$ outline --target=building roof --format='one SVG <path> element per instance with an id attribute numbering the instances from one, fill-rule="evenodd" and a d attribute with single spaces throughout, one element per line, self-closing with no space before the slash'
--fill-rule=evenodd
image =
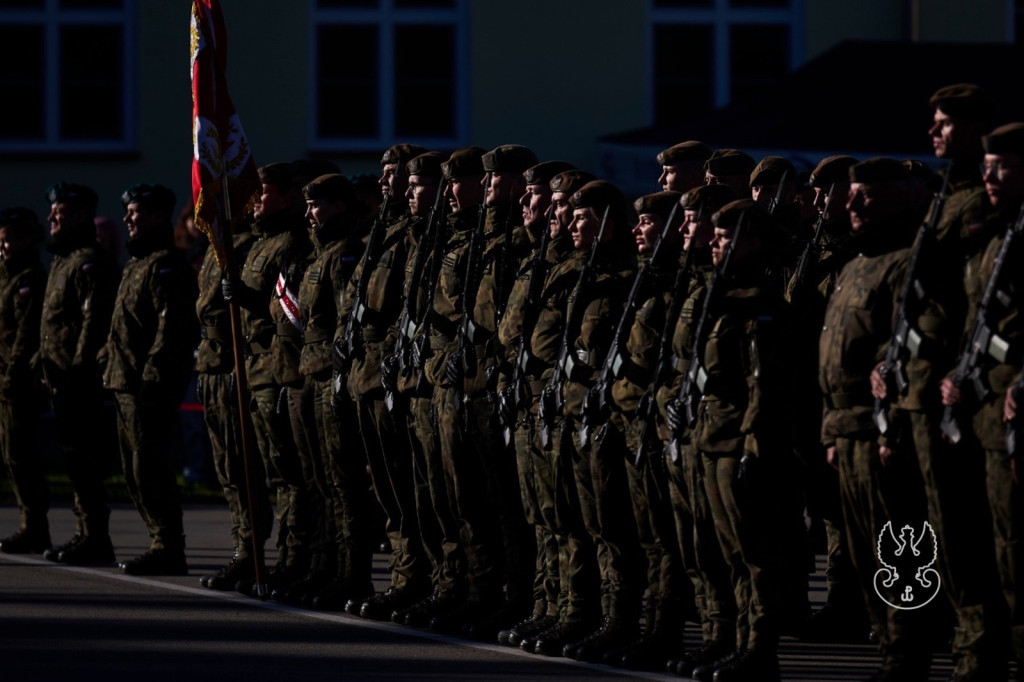
<path id="1" fill-rule="evenodd" d="M 1024 64 L 1024 51 L 1010 44 L 930 44 L 898 42 L 845 41 L 778 80 L 775 85 L 718 110 L 675 123 L 603 136 L 599 141 L 619 145 L 666 148 L 682 140 L 697 139 L 714 148 L 764 149 L 879 154 L 902 156 L 932 155 L 928 132 L 932 113 L 928 104 L 929 96 L 944 85 L 972 81 L 992 92 L 998 108 L 996 124 L 1024 119 L 1024 91 L 1019 86 L 1019 75 Z"/>

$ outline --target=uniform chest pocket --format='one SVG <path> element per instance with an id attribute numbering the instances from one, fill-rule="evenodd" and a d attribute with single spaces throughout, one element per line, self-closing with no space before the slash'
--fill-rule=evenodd
<path id="1" fill-rule="evenodd" d="M 309 283 L 314 284 L 319 283 L 322 276 L 322 267 L 317 266 L 315 267 L 311 267 L 307 273 L 306 279 Z"/>
<path id="2" fill-rule="evenodd" d="M 266 256 L 261 255 L 254 258 L 251 264 L 251 268 L 250 269 L 256 272 L 263 272 L 268 260 Z"/>

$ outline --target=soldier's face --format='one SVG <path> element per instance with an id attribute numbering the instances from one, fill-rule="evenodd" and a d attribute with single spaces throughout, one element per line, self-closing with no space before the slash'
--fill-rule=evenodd
<path id="1" fill-rule="evenodd" d="M 904 182 L 887 182 L 885 183 L 851 183 L 846 204 L 846 208 L 850 215 L 851 229 L 856 234 L 898 215 L 903 209 L 908 196 L 908 184 Z"/>
<path id="2" fill-rule="evenodd" d="M 949 116 L 936 108 L 933 118 L 933 123 L 929 131 L 932 141 L 934 153 L 937 158 L 950 159 L 973 156 L 979 153 L 981 149 L 980 137 L 987 132 L 982 124 Z"/>
<path id="3" fill-rule="evenodd" d="M 126 206 L 126 212 L 123 220 L 127 228 L 129 237 L 133 238 L 140 234 L 144 234 L 158 228 L 163 222 L 161 218 L 135 201 Z"/>
<path id="4" fill-rule="evenodd" d="M 485 202 L 488 207 L 503 203 L 510 203 L 516 200 L 522 194 L 525 185 L 521 174 L 507 171 L 488 171 L 480 182 L 485 190 Z"/>
<path id="5" fill-rule="evenodd" d="M 305 216 L 309 223 L 311 229 L 316 230 L 320 228 L 330 219 L 344 212 L 346 207 L 343 201 L 333 201 L 323 198 L 306 199 L 306 207 Z"/>
<path id="6" fill-rule="evenodd" d="M 260 197 L 254 209 L 254 215 L 257 218 L 290 208 L 292 204 L 290 192 L 275 185 L 262 184 Z"/>
<path id="7" fill-rule="evenodd" d="M 445 191 L 445 195 L 453 212 L 477 205 L 483 200 L 483 187 L 479 176 L 465 176 L 450 179 Z"/>
<path id="8" fill-rule="evenodd" d="M 569 195 L 565 192 L 553 192 L 551 201 L 552 209 L 552 215 L 549 223 L 550 237 L 554 239 L 567 232 L 572 221 L 572 209 L 569 200 Z"/>
<path id="9" fill-rule="evenodd" d="M 759 184 L 750 186 L 751 198 L 757 203 L 767 207 L 778 192 L 778 184 L 771 185 L 765 184 Z"/>
<path id="10" fill-rule="evenodd" d="M 702 211 L 686 209 L 685 212 L 685 220 L 681 228 L 684 239 L 684 249 L 697 248 L 703 248 L 708 245 L 713 234 L 713 229 L 710 217 L 705 215 Z"/>
<path id="11" fill-rule="evenodd" d="M 552 194 L 548 185 L 545 183 L 528 185 L 519 200 L 519 204 L 522 208 L 522 214 L 524 225 L 529 226 L 535 225 L 544 220 L 545 215 L 551 203 Z"/>
<path id="12" fill-rule="evenodd" d="M 829 188 L 817 187 L 813 188 L 814 192 L 813 205 L 819 215 L 824 214 L 825 220 L 830 220 L 839 215 L 845 210 L 845 206 L 842 197 L 848 195 L 849 188 L 847 184 L 836 183 L 833 192 L 833 197 L 826 215 L 825 208 L 828 199 Z"/>
<path id="13" fill-rule="evenodd" d="M 400 170 L 398 163 L 390 163 L 382 165 L 382 172 L 379 183 L 383 197 L 390 193 L 392 197 L 400 197 L 404 196 L 408 182 L 408 178 L 405 173 Z"/>
<path id="14" fill-rule="evenodd" d="M 31 238 L 27 234 L 23 235 L 18 235 L 15 230 L 10 230 L 5 227 L 0 227 L 0 259 L 6 262 L 28 249 L 32 244 Z"/>
<path id="15" fill-rule="evenodd" d="M 1019 204 L 1024 195 L 1024 169 L 1021 165 L 1022 158 L 1016 154 L 986 154 L 982 165 L 983 171 L 983 178 L 987 195 L 992 206 L 998 208 Z"/>
<path id="16" fill-rule="evenodd" d="M 437 191 L 436 183 L 431 177 L 417 174 L 409 177 L 408 187 L 405 194 L 408 201 L 409 208 L 412 215 L 422 217 L 427 215 L 431 207 Z"/>
<path id="17" fill-rule="evenodd" d="M 47 219 L 49 224 L 50 236 L 55 237 L 62 232 L 69 232 L 73 230 L 79 225 L 87 220 L 85 212 L 81 209 L 70 204 L 58 202 L 51 205 L 51 209 Z"/>
<path id="18" fill-rule="evenodd" d="M 644 213 L 639 215 L 637 223 L 632 232 L 637 248 L 637 252 L 642 255 L 648 255 L 652 253 L 657 239 L 664 227 L 665 221 L 662 217 L 656 214 L 648 213 Z"/>
<path id="19" fill-rule="evenodd" d="M 705 176 L 700 163 L 693 162 L 686 162 L 668 166 L 663 166 L 658 181 L 663 191 L 672 191 L 685 192 L 705 183 Z"/>
<path id="20" fill-rule="evenodd" d="M 600 231 L 601 219 L 592 208 L 579 208 L 573 210 L 570 232 L 576 250 L 589 250 Z M 607 225 L 601 241 L 608 241 L 611 225 Z"/>

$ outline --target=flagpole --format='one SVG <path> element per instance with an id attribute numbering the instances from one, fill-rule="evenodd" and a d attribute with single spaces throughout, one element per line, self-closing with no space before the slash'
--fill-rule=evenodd
<path id="1" fill-rule="evenodd" d="M 267 586 L 264 580 L 265 567 L 260 520 L 256 515 L 255 493 L 251 463 L 254 429 L 248 405 L 248 385 L 244 362 L 243 341 L 239 308 L 236 301 L 227 301 L 230 320 L 235 379 L 236 405 L 239 416 L 248 513 L 250 522 L 256 596 L 264 599 L 267 595 Z M 237 281 L 237 268 L 233 240 L 233 229 L 222 242 L 224 261 L 223 273 L 225 278 L 232 282 Z M 224 225 L 231 226 L 232 220 L 227 173 L 222 171 L 223 211 Z"/>

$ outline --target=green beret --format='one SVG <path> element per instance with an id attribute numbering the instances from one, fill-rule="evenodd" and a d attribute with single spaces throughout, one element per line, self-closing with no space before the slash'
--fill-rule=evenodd
<path id="1" fill-rule="evenodd" d="M 656 158 L 659 165 L 666 166 L 672 166 L 678 163 L 686 161 L 696 161 L 705 162 L 711 155 L 711 149 L 699 141 L 695 141 L 691 140 L 680 143 L 658 153 Z"/>
<path id="2" fill-rule="evenodd" d="M 573 193 L 570 202 L 574 210 L 584 208 L 591 208 L 600 218 L 604 212 L 608 208 L 608 217 L 611 222 L 621 228 L 626 226 L 627 214 L 627 204 L 625 198 L 619 189 L 610 183 L 602 180 L 592 180 Z M 616 235 L 621 238 L 624 233 L 621 229 L 616 231 Z"/>
<path id="3" fill-rule="evenodd" d="M 153 185 L 138 183 L 131 186 L 122 193 L 121 200 L 124 208 L 133 202 L 163 214 L 170 215 L 173 211 L 176 201 L 176 197 L 173 191 L 163 185 Z"/>
<path id="4" fill-rule="evenodd" d="M 820 188 L 825 188 L 835 183 L 844 183 L 849 181 L 849 167 L 858 162 L 854 157 L 845 155 L 834 155 L 822 159 L 811 173 L 808 182 L 811 187 Z"/>
<path id="5" fill-rule="evenodd" d="M 1010 154 L 1024 155 L 1024 122 L 1015 122 L 999 126 L 981 139 L 986 153 L 995 155 Z"/>
<path id="6" fill-rule="evenodd" d="M 408 175 L 418 175 L 430 177 L 436 180 L 440 180 L 442 176 L 442 165 L 445 160 L 444 155 L 439 152 L 434 151 L 430 151 L 415 157 L 406 163 L 406 168 Z"/>
<path id="7" fill-rule="evenodd" d="M 47 190 L 45 195 L 49 204 L 64 203 L 82 206 L 94 212 L 98 204 L 98 196 L 95 191 L 84 185 L 62 181 L 51 186 Z"/>
<path id="8" fill-rule="evenodd" d="M 553 160 L 540 163 L 529 168 L 523 172 L 523 176 L 527 185 L 542 184 L 549 184 L 553 177 L 558 174 L 576 168 L 571 164 L 564 161 Z"/>
<path id="9" fill-rule="evenodd" d="M 850 166 L 848 172 L 850 182 L 862 183 L 866 184 L 891 182 L 910 179 L 909 169 L 899 161 L 886 157 L 875 157 Z"/>
<path id="10" fill-rule="evenodd" d="M 443 177 L 448 180 L 471 175 L 482 175 L 485 171 L 481 160 L 486 151 L 479 147 L 470 146 L 461 148 L 452 153 L 450 157 L 441 165 Z"/>
<path id="11" fill-rule="evenodd" d="M 349 207 L 357 201 L 352 183 L 343 175 L 336 173 L 332 173 L 319 176 L 303 187 L 303 193 L 306 199 L 311 200 L 341 201 Z"/>
<path id="12" fill-rule="evenodd" d="M 918 160 L 905 159 L 901 162 L 908 171 L 910 178 L 917 178 L 923 181 L 928 188 L 936 191 L 941 188 L 941 181 L 940 176 L 933 171 L 928 165 Z"/>
<path id="13" fill-rule="evenodd" d="M 292 169 L 293 175 L 292 182 L 296 188 L 302 188 L 311 181 L 323 175 L 332 174 L 337 174 L 341 172 L 339 167 L 335 162 L 325 159 L 301 159 L 292 162 Z"/>
<path id="14" fill-rule="evenodd" d="M 758 238 L 765 246 L 779 246 L 787 239 L 786 234 L 772 221 L 768 212 L 764 205 L 758 203 L 749 198 L 745 198 L 729 202 L 711 216 L 714 227 L 721 229 L 737 229 L 741 215 L 743 219 L 742 228 L 742 234 L 748 237 L 752 235 Z"/>
<path id="15" fill-rule="evenodd" d="M 522 173 L 527 169 L 537 164 L 538 160 L 533 151 L 522 145 L 509 144 L 500 146 L 484 154 L 482 160 L 484 170 L 488 172 L 497 171 L 505 171 L 517 173 Z"/>
<path id="16" fill-rule="evenodd" d="M 636 199 L 633 204 L 634 209 L 638 215 L 647 214 L 655 214 L 667 220 L 674 207 L 679 205 L 680 200 L 682 193 L 674 191 L 663 191 L 642 196 Z"/>
<path id="17" fill-rule="evenodd" d="M 950 116 L 967 120 L 984 122 L 991 121 L 995 116 L 995 106 L 993 100 L 987 92 L 978 86 L 970 83 L 962 83 L 942 87 L 931 96 L 929 103 L 933 109 L 937 109 Z"/>
<path id="18" fill-rule="evenodd" d="M 552 192 L 564 192 L 571 195 L 583 186 L 589 182 L 598 179 L 594 175 L 588 172 L 580 170 L 572 170 L 559 173 L 551 179 L 549 186 Z"/>
<path id="19" fill-rule="evenodd" d="M 716 176 L 729 175 L 741 175 L 746 176 L 750 174 L 756 164 L 753 158 L 740 150 L 732 149 L 722 149 L 714 151 L 704 164 L 704 170 Z"/>
<path id="20" fill-rule="evenodd" d="M 726 185 L 718 184 L 697 187 L 685 193 L 680 199 L 680 203 L 684 210 L 702 211 L 709 216 L 731 201 L 735 200 L 736 196 L 732 188 Z"/>
<path id="21" fill-rule="evenodd" d="M 381 165 L 395 163 L 400 165 L 406 163 L 413 158 L 425 153 L 429 150 L 416 144 L 403 144 L 394 145 L 385 151 L 381 159 Z"/>
<path id="22" fill-rule="evenodd" d="M 265 184 L 287 189 L 291 186 L 293 175 L 293 167 L 291 163 L 281 162 L 266 165 L 258 169 L 258 174 L 261 184 Z"/>
<path id="23" fill-rule="evenodd" d="M 790 161 L 778 156 L 767 156 L 761 160 L 750 174 L 750 186 L 780 184 L 784 175 L 793 183 L 796 179 L 796 172 L 795 167 Z"/>

